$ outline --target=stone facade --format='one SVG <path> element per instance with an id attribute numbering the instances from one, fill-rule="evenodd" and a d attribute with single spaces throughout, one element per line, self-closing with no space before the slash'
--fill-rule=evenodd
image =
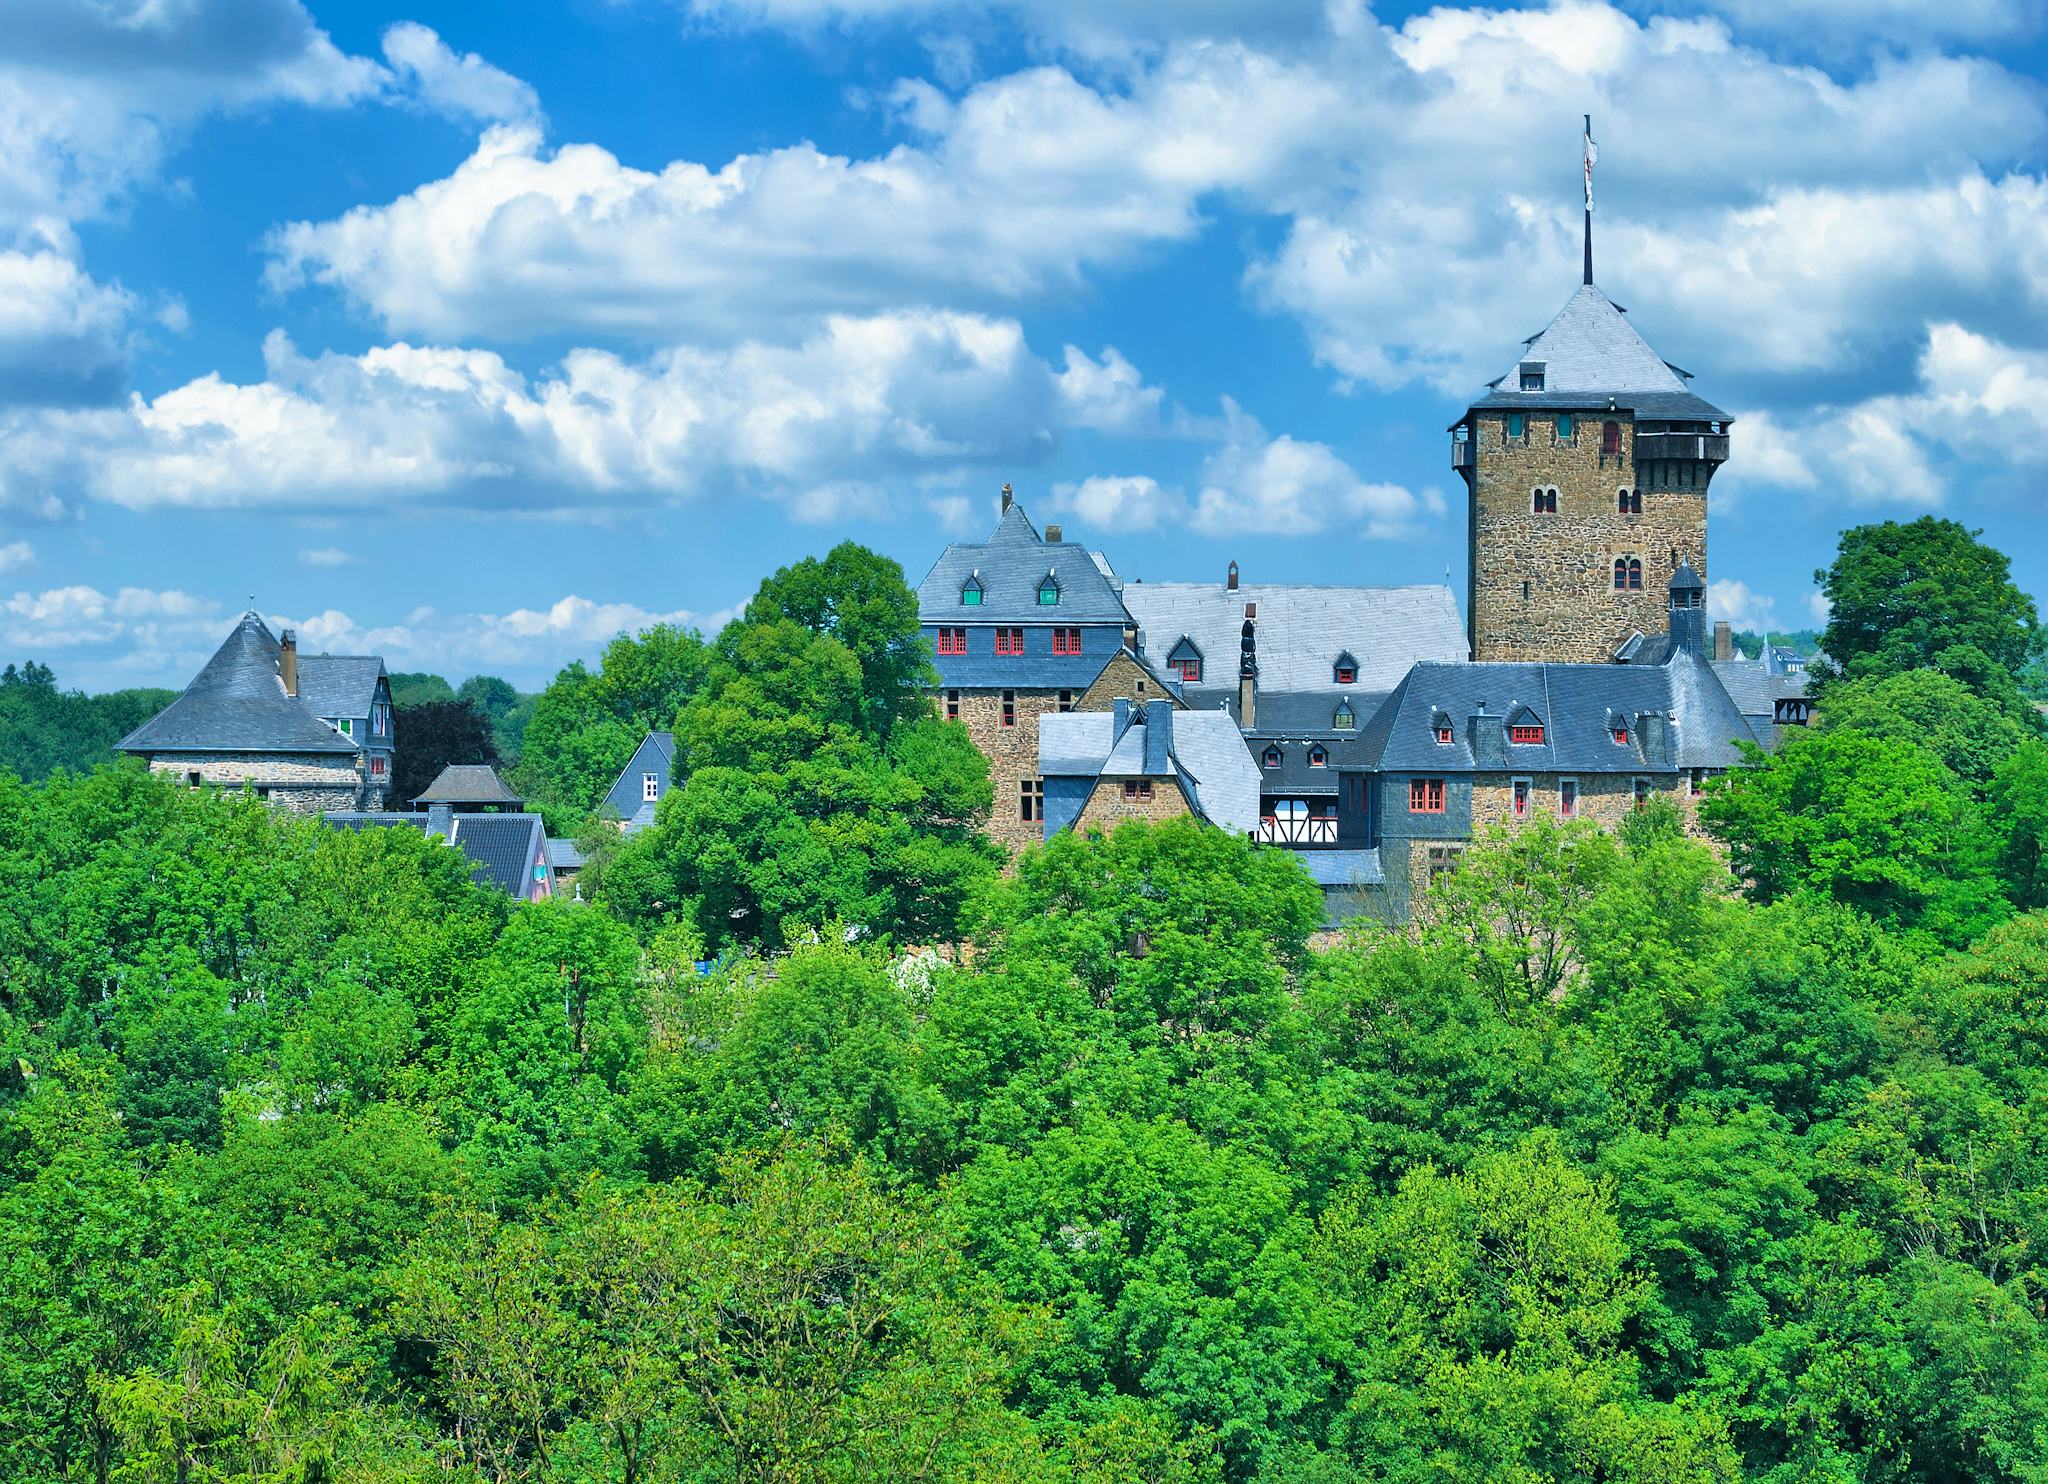
<path id="1" fill-rule="evenodd" d="M 1560 440 L 1556 411 L 1524 413 L 1524 437 L 1507 438 L 1509 412 L 1488 409 L 1471 418 L 1475 452 L 1470 501 L 1470 632 L 1476 660 L 1606 662 L 1632 633 L 1657 635 L 1666 629 L 1667 584 L 1681 560 L 1689 560 L 1702 579 L 1707 577 L 1707 487 L 1712 465 L 1660 463 L 1640 484 L 1633 458 L 1635 427 L 1627 411 L 1573 414 L 1572 437 Z M 1616 558 L 1642 561 L 1642 589 L 1615 591 Z M 1620 456 L 1603 453 L 1603 423 L 1619 424 Z M 1642 514 L 1621 513 L 1620 492 L 1641 495 Z M 1555 492 L 1555 513 L 1537 509 L 1537 492 Z"/>
<path id="2" fill-rule="evenodd" d="M 199 786 L 253 791 L 278 808 L 297 813 L 316 815 L 329 810 L 382 810 L 385 788 L 368 789 L 358 771 L 357 759 L 344 755 L 204 752 L 187 754 L 161 753 L 149 757 L 149 770 Z"/>
<path id="3" fill-rule="evenodd" d="M 950 712 L 957 693 L 957 719 L 965 726 L 972 741 L 988 760 L 994 796 L 987 834 L 1013 853 L 1028 844 L 1042 843 L 1043 827 L 1037 818 L 1024 820 L 1021 805 L 1024 781 L 1040 782 L 1037 757 L 1038 721 L 1042 715 L 1075 708 L 1072 704 L 1063 705 L 1060 691 L 945 691 L 945 705 Z M 1014 725 L 1003 726 L 1004 696 L 1010 696 Z M 1067 692 L 1070 702 L 1079 700 L 1077 692 Z"/>
<path id="4" fill-rule="evenodd" d="M 1157 822 L 1189 816 L 1193 813 L 1182 787 L 1171 778 L 1132 781 L 1151 782 L 1150 797 L 1125 798 L 1123 778 L 1105 776 L 1098 781 L 1074 826 L 1077 832 L 1084 833 L 1093 827 L 1108 832 L 1126 820 L 1136 819 Z"/>
<path id="5" fill-rule="evenodd" d="M 1686 778 L 1665 773 L 1576 775 L 1547 773 L 1520 775 L 1503 773 L 1479 775 L 1472 781 L 1472 832 L 1476 836 L 1498 825 L 1542 819 L 1562 820 L 1560 779 L 1576 776 L 1579 798 L 1577 817 L 1610 829 L 1617 828 L 1635 806 L 1635 778 L 1639 776 L 1649 785 L 1649 797 L 1666 799 L 1683 807 L 1688 789 Z M 1513 782 L 1516 777 L 1528 777 L 1531 787 L 1528 813 L 1518 821 L 1513 812 Z"/>
<path id="6" fill-rule="evenodd" d="M 1119 652 L 1105 667 L 1101 674 L 1082 694 L 1072 709 L 1092 712 L 1109 711 L 1117 698 L 1128 698 L 1141 706 L 1154 699 L 1173 699 L 1176 710 L 1185 709 L 1185 703 L 1162 687 L 1129 652 Z"/>

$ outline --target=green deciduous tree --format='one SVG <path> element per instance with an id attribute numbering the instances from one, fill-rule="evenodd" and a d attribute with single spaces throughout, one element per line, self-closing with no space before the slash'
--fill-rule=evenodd
<path id="1" fill-rule="evenodd" d="M 2033 601 L 2010 581 L 2010 560 L 1957 522 L 1927 515 L 1909 523 L 1886 521 L 1844 531 L 1835 563 L 1814 575 L 1830 605 L 1830 620 L 1819 641 L 1837 675 L 1850 679 L 1879 678 L 1921 668 L 1945 669 L 1996 700 L 2000 691 L 2016 695 L 2015 678 L 2036 651 L 2039 619 Z"/>

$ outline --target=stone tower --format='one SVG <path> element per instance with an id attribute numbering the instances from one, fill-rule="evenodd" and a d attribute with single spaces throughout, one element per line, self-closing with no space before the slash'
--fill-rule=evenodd
<path id="1" fill-rule="evenodd" d="M 1469 490 L 1469 628 L 1475 660 L 1609 662 L 1635 634 L 1657 635 L 1665 629 L 1668 583 L 1683 564 L 1703 583 L 1707 575 L 1707 495 L 1712 474 L 1727 457 L 1729 417 L 1688 389 L 1690 374 L 1660 359 L 1592 280 L 1589 246 L 1585 281 L 1545 330 L 1525 342 L 1524 354 L 1453 424 L 1453 463 Z"/>

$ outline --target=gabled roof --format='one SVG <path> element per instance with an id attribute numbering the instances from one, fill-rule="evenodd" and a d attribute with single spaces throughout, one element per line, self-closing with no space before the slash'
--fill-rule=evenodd
<path id="1" fill-rule="evenodd" d="M 298 661 L 299 701 L 319 718 L 370 718 L 377 697 L 379 680 L 385 676 L 385 666 L 380 657 L 331 654 L 300 654 Z"/>
<path id="2" fill-rule="evenodd" d="M 1177 778 L 1186 787 L 1197 813 L 1214 825 L 1243 835 L 1255 831 L 1258 825 L 1260 776 L 1233 721 L 1223 712 L 1171 712 L 1171 737 L 1164 769 L 1148 769 L 1145 759 L 1146 723 L 1132 720 L 1120 737 L 1115 734 L 1116 717 L 1110 712 L 1047 713 L 1039 719 L 1039 772 L 1045 776 Z"/>
<path id="3" fill-rule="evenodd" d="M 1728 421 L 1726 415 L 1690 391 L 1681 373 L 1660 357 L 1597 286 L 1582 284 L 1545 329 L 1529 340 L 1515 362 L 1474 405 L 1482 407 L 1597 407 L 1613 396 L 1617 405 L 1648 417 Z M 1541 363 L 1545 372 L 1542 392 L 1520 391 L 1520 369 L 1526 363 Z"/>
<path id="4" fill-rule="evenodd" d="M 676 745 L 673 732 L 656 730 L 646 734 L 617 776 L 601 801 L 630 823 L 643 808 L 651 811 L 652 806 L 644 797 L 640 776 L 648 771 L 657 774 L 657 791 L 665 793 L 671 782 Z"/>
<path id="5" fill-rule="evenodd" d="M 1263 724 L 1267 692 L 1315 691 L 1333 701 L 1341 690 L 1365 693 L 1389 691 L 1417 660 L 1464 660 L 1470 652 L 1458 606 L 1449 588 L 1438 585 L 1383 587 L 1245 584 L 1233 591 L 1220 583 L 1131 583 L 1124 587 L 1123 602 L 1146 636 L 1146 646 L 1185 636 L 1220 665 L 1239 654 L 1245 605 L 1255 604 L 1260 720 Z M 1361 657 L 1357 680 L 1341 688 L 1334 679 L 1332 659 L 1341 648 Z"/>
<path id="6" fill-rule="evenodd" d="M 119 751 L 134 753 L 241 751 L 347 755 L 360 752 L 359 744 L 322 722 L 302 701 L 287 695 L 279 672 L 279 644 L 257 613 L 249 611 L 175 701 L 115 745 Z"/>
<path id="7" fill-rule="evenodd" d="M 552 887 L 553 853 L 541 815 L 533 814 L 457 814 L 450 821 L 451 833 L 447 843 L 462 851 L 471 868 L 472 879 L 478 885 L 495 887 L 518 901 L 532 901 L 543 886 Z M 373 813 L 334 811 L 322 816 L 330 827 L 358 830 L 370 828 L 407 827 L 431 834 L 430 816 L 425 812 Z M 542 867 L 543 880 L 535 880 L 535 866 Z"/>
<path id="8" fill-rule="evenodd" d="M 486 765 L 451 765 L 446 766 L 422 794 L 411 801 L 420 804 L 434 803 L 502 806 L 516 808 L 524 802 L 506 786 L 494 768 Z"/>
<path id="9" fill-rule="evenodd" d="M 918 587 L 920 622 L 931 624 L 982 622 L 1064 624 L 1123 623 L 1126 614 L 1103 559 L 1078 542 L 1045 543 L 1019 504 L 1012 504 L 986 542 L 950 544 Z M 1061 589 L 1058 605 L 1044 606 L 1036 601 L 1040 583 L 1051 572 Z M 979 606 L 961 604 L 961 590 L 974 577 L 981 581 L 984 597 Z"/>

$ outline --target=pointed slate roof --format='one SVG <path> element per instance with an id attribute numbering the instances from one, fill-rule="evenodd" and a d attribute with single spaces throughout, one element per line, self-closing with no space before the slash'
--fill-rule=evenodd
<path id="1" fill-rule="evenodd" d="M 238 751 L 353 754 L 360 750 L 358 744 L 319 720 L 301 701 L 286 694 L 279 672 L 279 643 L 253 609 L 245 614 L 229 636 L 176 700 L 117 744 L 117 750 L 132 753 Z"/>
<path id="2" fill-rule="evenodd" d="M 1105 563 L 1078 542 L 1045 543 L 1019 503 L 1011 504 L 986 542 L 949 544 L 918 588 L 920 621 L 927 624 L 990 623 L 1029 623 L 1050 624 L 1123 623 L 1126 615 Z M 1059 603 L 1048 607 L 1037 603 L 1038 586 L 1050 570 L 1060 589 Z M 981 605 L 962 605 L 959 595 L 971 576 L 979 578 L 984 594 Z"/>
<path id="3" fill-rule="evenodd" d="M 298 663 L 299 700 L 318 717 L 360 719 L 370 717 L 377 698 L 379 680 L 386 676 L 383 661 L 376 656 L 301 654 Z"/>
<path id="4" fill-rule="evenodd" d="M 424 792 L 412 801 L 416 804 L 432 803 L 519 806 L 524 802 L 506 786 L 493 767 L 486 765 L 450 765 L 444 767 Z"/>
<path id="5" fill-rule="evenodd" d="M 1687 389 L 1687 377 L 1658 356 L 1597 285 L 1582 284 L 1545 329 L 1530 339 L 1514 363 L 1474 405 L 1480 407 L 1603 407 L 1611 397 L 1617 406 L 1652 417 L 1728 422 L 1727 415 Z M 1519 374 L 1524 363 L 1543 363 L 1544 383 L 1542 392 L 1521 392 Z"/>

